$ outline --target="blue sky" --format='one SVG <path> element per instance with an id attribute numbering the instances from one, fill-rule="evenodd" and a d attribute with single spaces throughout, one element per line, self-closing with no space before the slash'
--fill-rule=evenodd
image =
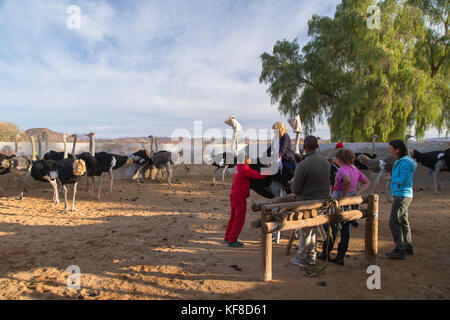
<path id="1" fill-rule="evenodd" d="M 235 116 L 245 128 L 270 128 L 273 122 L 282 119 L 266 92 L 267 87 L 258 81 L 261 68 L 260 54 L 270 51 L 277 40 L 297 38 L 302 46 L 307 40 L 307 20 L 314 14 L 333 16 L 338 0 L 305 1 L 301 0 L 256 0 L 252 1 L 236 0 L 117 1 L 93 0 L 32 0 L 28 1 L 0 0 L 0 107 L 3 121 L 14 122 L 22 128 L 45 127 L 58 131 L 83 133 L 94 130 L 99 138 L 149 135 L 170 136 L 175 129 L 184 128 L 193 132 L 194 120 L 203 120 L 203 129 L 216 128 L 223 130 L 227 128 L 223 121 L 230 115 Z M 66 11 L 71 4 L 81 8 L 81 29 L 68 30 L 66 22 L 69 16 Z M 327 125 L 318 125 L 317 135 L 327 139 L 329 135 Z"/>

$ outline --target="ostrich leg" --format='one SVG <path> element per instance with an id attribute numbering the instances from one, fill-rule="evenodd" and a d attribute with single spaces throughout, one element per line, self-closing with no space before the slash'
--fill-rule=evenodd
<path id="1" fill-rule="evenodd" d="M 373 193 L 376 193 L 376 189 L 381 177 L 384 175 L 385 171 L 384 169 L 381 169 L 377 175 L 376 180 L 375 178 L 373 189 Z"/>
<path id="2" fill-rule="evenodd" d="M 225 166 L 222 173 L 222 184 L 224 184 L 225 180 L 225 175 L 227 170 L 229 166 L 230 165 L 225 165 Z"/>
<path id="3" fill-rule="evenodd" d="M 100 176 L 100 180 L 98 190 L 97 199 L 99 200 L 101 199 L 100 195 L 102 183 L 103 176 L 103 172 Z"/>
<path id="4" fill-rule="evenodd" d="M 73 187 L 73 193 L 72 206 L 71 210 L 74 211 L 76 211 L 75 204 L 75 199 L 77 188 L 77 184 L 79 183 L 75 183 Z"/>
<path id="5" fill-rule="evenodd" d="M 168 163 L 167 165 L 168 169 L 166 170 L 168 170 L 167 175 L 168 173 L 168 183 L 170 187 L 171 185 L 171 183 L 173 171 L 173 167 L 171 163 Z"/>
<path id="6" fill-rule="evenodd" d="M 57 183 L 56 181 L 51 181 L 50 179 L 50 184 L 51 184 L 54 190 L 53 197 L 53 201 L 54 203 L 52 204 L 57 205 L 59 204 L 59 197 Z"/>
<path id="7" fill-rule="evenodd" d="M 212 184 L 213 187 L 215 184 L 215 179 L 217 174 L 220 169 L 220 167 L 217 167 L 214 172 Z"/>
<path id="8" fill-rule="evenodd" d="M 110 183 L 110 187 L 109 191 L 112 195 L 113 185 L 113 170 L 112 166 L 109 170 Z"/>
<path id="9" fill-rule="evenodd" d="M 392 203 L 393 201 L 392 197 L 391 196 L 390 184 L 390 180 L 386 180 L 385 187 L 386 197 L 388 202 Z"/>
<path id="10" fill-rule="evenodd" d="M 64 194 L 65 204 L 63 213 L 67 213 L 68 209 L 67 196 L 67 189 L 66 185 L 63 185 Z"/>
<path id="11" fill-rule="evenodd" d="M 446 164 L 445 164 L 444 160 L 440 160 L 436 162 L 435 169 L 432 174 L 433 179 L 434 193 L 439 194 L 441 189 L 441 186 L 438 177 L 439 174 L 442 169 L 443 168 L 444 168 Z"/>

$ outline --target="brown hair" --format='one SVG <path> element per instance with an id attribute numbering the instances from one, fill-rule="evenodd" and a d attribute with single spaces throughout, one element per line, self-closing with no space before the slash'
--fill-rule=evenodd
<path id="1" fill-rule="evenodd" d="M 355 160 L 355 156 L 352 150 L 348 149 L 338 149 L 336 152 L 336 153 L 335 157 L 341 160 L 344 164 L 349 165 L 354 164 Z"/>

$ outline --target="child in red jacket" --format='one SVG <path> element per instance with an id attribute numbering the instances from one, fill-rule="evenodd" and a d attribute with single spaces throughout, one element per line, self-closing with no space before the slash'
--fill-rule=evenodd
<path id="1" fill-rule="evenodd" d="M 238 238 L 244 225 L 247 205 L 247 199 L 249 195 L 250 183 L 250 179 L 262 179 L 267 178 L 267 175 L 262 175 L 257 171 L 252 169 L 247 165 L 250 163 L 250 159 L 246 158 L 245 164 L 238 164 L 235 168 L 230 196 L 231 208 L 231 212 L 225 235 L 225 239 L 230 247 L 242 247 L 244 244 L 238 241 Z"/>

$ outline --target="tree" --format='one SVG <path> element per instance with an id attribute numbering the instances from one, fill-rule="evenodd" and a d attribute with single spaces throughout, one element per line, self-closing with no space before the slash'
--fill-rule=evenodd
<path id="1" fill-rule="evenodd" d="M 337 8 L 334 18 L 314 16 L 308 21 L 308 36 L 312 38 L 301 50 L 296 39 L 292 42 L 285 40 L 276 42 L 272 53 L 263 53 L 260 81 L 269 84 L 268 92 L 271 97 L 271 102 L 278 105 L 280 112 L 286 115 L 300 114 L 307 134 L 314 130 L 314 122 L 327 120 L 330 129 L 332 141 L 340 140 L 351 141 L 368 141 L 374 132 L 384 141 L 396 138 L 401 138 L 414 126 L 416 136 L 422 136 L 431 125 L 443 127 L 448 97 L 448 60 L 443 59 L 440 66 L 437 52 L 435 64 L 426 63 L 418 52 L 425 49 L 426 40 L 434 26 L 426 24 L 427 11 L 414 4 L 401 1 L 387 0 L 378 4 L 381 10 L 381 28 L 369 30 L 367 26 L 368 15 L 367 8 L 374 3 L 368 0 L 344 0 Z M 443 44 L 446 52 L 449 42 Z"/>
<path id="2" fill-rule="evenodd" d="M 15 140 L 20 132 L 20 131 L 19 127 L 15 124 L 7 122 L 0 122 L 0 141 L 8 142 L 15 141 Z"/>

